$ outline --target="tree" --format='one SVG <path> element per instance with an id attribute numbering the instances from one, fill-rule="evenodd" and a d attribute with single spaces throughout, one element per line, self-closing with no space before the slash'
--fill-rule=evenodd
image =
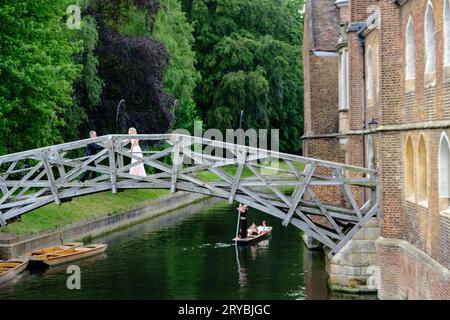
<path id="1" fill-rule="evenodd" d="M 89 15 L 84 15 L 80 31 L 75 35 L 77 39 L 83 41 L 83 51 L 74 57 L 75 61 L 83 65 L 83 70 L 80 78 L 75 84 L 74 105 L 71 111 L 72 115 L 71 119 L 72 125 L 72 130 L 67 130 L 65 133 L 66 140 L 75 140 L 81 137 L 84 137 L 86 132 L 90 129 L 86 124 L 87 116 L 87 112 L 94 109 L 100 104 L 102 91 L 104 84 L 103 80 L 98 76 L 98 68 L 99 62 L 95 52 L 99 39 L 97 28 L 97 24 L 94 18 Z M 84 134 L 80 134 L 79 129 L 81 128 Z"/>
<path id="2" fill-rule="evenodd" d="M 200 74 L 195 67 L 195 53 L 192 48 L 194 40 L 192 27 L 181 8 L 180 0 L 162 0 L 161 5 L 161 9 L 156 15 L 153 32 L 153 37 L 162 42 L 168 50 L 170 57 L 170 64 L 165 68 L 164 75 L 164 90 L 168 93 L 172 94 L 177 100 L 176 108 L 174 111 L 175 119 L 174 128 L 180 128 L 187 129 L 193 132 L 193 127 L 194 121 L 199 120 L 196 106 L 193 97 L 193 93 L 196 86 L 200 79 Z"/>
<path id="3" fill-rule="evenodd" d="M 168 52 L 161 43 L 142 36 L 129 36 L 121 35 L 111 27 L 104 24 L 100 20 L 99 25 L 99 33 L 100 41 L 96 53 L 99 59 L 99 75 L 103 80 L 105 84 L 102 96 L 102 102 L 97 108 L 88 111 L 89 119 L 91 126 L 103 134 L 126 131 L 128 126 L 135 126 L 139 132 L 152 133 L 167 132 L 171 126 L 173 118 L 171 110 L 174 104 L 174 98 L 164 93 L 163 86 L 163 71 L 168 62 Z M 119 121 L 126 119 L 125 123 L 116 121 L 121 110 L 126 114 L 121 114 Z M 118 108 L 119 103 L 123 98 L 126 105 L 122 105 L 122 109 Z"/>
<path id="4" fill-rule="evenodd" d="M 64 17 L 68 6 L 74 4 L 74 0 L 44 0 L 38 1 L 16 0 L 1 0 L 0 6 L 0 153 L 11 152 L 34 148 L 62 141 L 60 128 L 71 125 L 67 118 L 67 111 L 72 105 L 72 92 L 73 84 L 81 71 L 81 67 L 72 61 L 72 56 L 80 50 L 81 44 L 73 40 L 73 32 L 66 27 Z"/>
<path id="5" fill-rule="evenodd" d="M 280 129 L 280 147 L 283 151 L 296 152 L 300 150 L 300 139 L 303 129 L 303 91 L 301 54 L 302 26 L 302 17 L 299 11 L 302 7 L 303 0 L 183 0 L 183 6 L 189 12 L 188 16 L 195 27 L 195 49 L 197 53 L 197 69 L 201 72 L 202 80 L 195 94 L 200 113 L 207 126 L 222 129 L 237 128 L 241 109 L 245 111 L 244 127 L 259 129 Z"/>

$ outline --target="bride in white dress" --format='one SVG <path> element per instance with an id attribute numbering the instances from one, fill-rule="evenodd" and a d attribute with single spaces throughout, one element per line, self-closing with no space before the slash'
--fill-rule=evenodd
<path id="1" fill-rule="evenodd" d="M 138 158 L 143 158 L 143 154 L 142 150 L 139 145 L 139 140 L 137 139 L 131 139 L 131 144 L 130 153 L 134 156 Z M 143 162 L 130 168 L 130 172 L 129 173 L 136 176 L 145 177 L 147 176 Z M 137 135 L 137 130 L 133 127 L 129 129 L 128 134 L 131 135 Z M 138 160 L 134 158 L 132 158 L 131 162 L 132 164 L 137 162 Z"/>

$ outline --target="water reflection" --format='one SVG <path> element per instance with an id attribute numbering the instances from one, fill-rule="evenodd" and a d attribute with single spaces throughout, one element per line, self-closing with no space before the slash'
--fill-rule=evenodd
<path id="1" fill-rule="evenodd" d="M 257 261 L 258 255 L 263 255 L 265 251 L 269 249 L 270 239 L 266 239 L 256 244 L 248 246 L 239 246 L 235 245 L 236 256 L 237 268 L 239 276 L 239 285 L 242 291 L 244 289 L 248 286 L 249 273 L 248 268 L 249 260 L 253 261 Z"/>
<path id="2" fill-rule="evenodd" d="M 258 221 L 265 219 L 274 227 L 272 237 L 253 246 L 247 247 L 237 247 L 230 240 L 234 235 L 236 223 L 234 209 L 225 202 L 214 200 L 208 200 L 150 220 L 94 240 L 94 242 L 109 244 L 107 254 L 76 262 L 81 267 L 82 281 L 82 290 L 68 290 L 66 286 L 67 277 L 66 266 L 51 269 L 39 274 L 25 273 L 0 291 L 0 299 L 209 299 L 336 299 L 347 298 L 365 299 L 369 296 L 354 296 L 330 295 L 328 291 L 323 252 L 310 252 L 304 248 L 298 230 L 294 227 L 283 228 L 280 221 L 255 210 L 250 211 L 249 218 Z"/>

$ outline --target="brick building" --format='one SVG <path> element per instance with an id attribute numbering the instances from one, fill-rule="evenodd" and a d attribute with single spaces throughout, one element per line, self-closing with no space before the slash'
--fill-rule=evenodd
<path id="1" fill-rule="evenodd" d="M 379 171 L 379 199 L 382 212 L 381 235 L 376 242 L 376 259 L 380 274 L 377 295 L 383 299 L 450 299 L 450 77 L 450 0 L 308 0 L 305 15 L 304 50 L 305 98 L 305 133 L 303 140 L 305 156 L 375 168 Z"/>

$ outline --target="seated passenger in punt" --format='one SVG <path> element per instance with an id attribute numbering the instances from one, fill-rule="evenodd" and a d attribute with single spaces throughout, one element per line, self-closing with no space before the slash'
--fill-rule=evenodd
<path id="1" fill-rule="evenodd" d="M 251 237 L 259 234 L 258 228 L 257 227 L 255 223 L 253 222 L 251 226 L 250 227 L 249 229 L 248 227 L 248 232 L 247 237 Z"/>
<path id="2" fill-rule="evenodd" d="M 267 226 L 266 221 L 263 221 L 261 226 L 258 226 L 257 231 L 258 229 L 258 235 L 261 235 L 266 233 L 271 229 Z"/>

